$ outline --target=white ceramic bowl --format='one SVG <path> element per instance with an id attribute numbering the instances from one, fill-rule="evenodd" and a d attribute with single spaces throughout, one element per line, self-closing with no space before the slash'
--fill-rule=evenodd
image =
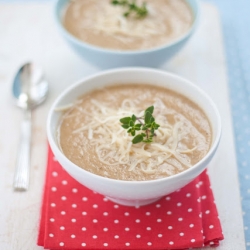
<path id="1" fill-rule="evenodd" d="M 80 40 L 67 31 L 64 27 L 62 23 L 62 19 L 65 9 L 69 2 L 69 0 L 55 0 L 54 9 L 54 15 L 56 24 L 58 29 L 65 40 L 76 53 L 84 59 L 97 66 L 103 69 L 119 67 L 135 66 L 152 67 L 157 67 L 171 59 L 175 55 L 180 51 L 190 38 L 193 34 L 196 29 L 199 20 L 200 10 L 198 0 L 186 0 L 186 1 L 192 10 L 194 19 L 191 27 L 188 32 L 187 32 L 180 37 L 169 43 L 150 49 L 140 50 L 122 51 L 110 49 L 101 48 L 87 43 Z"/>
<path id="2" fill-rule="evenodd" d="M 49 112 L 47 123 L 47 133 L 50 146 L 55 156 L 64 169 L 74 178 L 79 182 L 90 189 L 99 193 L 120 204 L 132 206 L 135 206 L 148 204 L 184 186 L 190 182 L 196 177 L 205 169 L 215 153 L 220 140 L 221 130 L 221 125 L 220 116 L 215 105 L 208 95 L 194 84 L 178 76 L 162 71 L 146 68 L 122 68 L 99 73 L 90 77 L 83 79 L 72 85 L 67 89 L 56 99 Z M 129 83 L 138 84 L 142 83 L 161 86 L 168 88 L 180 93 L 192 100 L 200 106 L 206 114 L 210 121 L 213 133 L 212 144 L 210 149 L 206 156 L 199 162 L 191 168 L 173 176 L 155 180 L 145 181 L 124 181 L 111 179 L 96 175 L 85 170 L 77 166 L 68 159 L 60 150 L 58 146 L 56 131 L 58 126 L 58 122 L 61 114 L 53 111 L 56 107 L 65 105 L 71 102 L 81 95 L 96 88 L 118 83 L 125 84 Z"/>

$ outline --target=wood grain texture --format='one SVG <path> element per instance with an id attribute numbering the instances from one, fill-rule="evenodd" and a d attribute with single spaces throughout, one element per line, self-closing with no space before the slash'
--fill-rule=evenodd
<path id="1" fill-rule="evenodd" d="M 0 4 L 0 107 L 0 129 L 1 133 L 0 140 L 0 225 L 0 250 L 30 250 L 43 249 L 35 245 L 36 241 L 39 222 L 39 213 L 44 182 L 47 156 L 46 119 L 49 108 L 56 96 L 66 87 L 80 78 L 98 71 L 97 69 L 75 55 L 59 35 L 54 24 L 52 14 L 52 6 L 48 3 L 29 3 L 23 4 Z M 168 64 L 164 65 L 162 69 L 174 72 L 194 82 L 208 92 L 217 104 L 222 117 L 223 132 L 220 146 L 216 155 L 209 167 L 212 185 L 224 232 L 225 238 L 218 250 L 226 250 L 245 249 L 244 242 L 244 236 L 239 193 L 232 126 L 223 43 L 219 15 L 215 7 L 209 4 L 201 3 L 201 20 L 198 30 L 182 51 Z M 50 94 L 48 100 L 33 113 L 33 127 L 30 190 L 25 193 L 13 193 L 12 186 L 22 113 L 14 104 L 11 94 L 11 86 L 14 74 L 20 64 L 28 60 L 32 60 L 40 64 L 44 67 L 47 79 L 50 83 Z"/>

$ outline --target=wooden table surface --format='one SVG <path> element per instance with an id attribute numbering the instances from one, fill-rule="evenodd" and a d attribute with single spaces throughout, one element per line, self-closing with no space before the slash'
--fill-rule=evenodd
<path id="1" fill-rule="evenodd" d="M 0 4 L 0 132 L 0 222 L 0 250 L 30 250 L 43 249 L 36 245 L 39 221 L 39 214 L 43 189 L 47 156 L 46 119 L 49 108 L 54 100 L 61 91 L 72 83 L 83 77 L 101 70 L 92 66 L 74 54 L 59 35 L 55 26 L 52 15 L 52 7 L 50 3 L 36 3 L 28 2 L 24 4 Z M 198 30 L 186 46 L 170 63 L 163 65 L 161 69 L 176 73 L 192 81 L 201 87 L 210 95 L 217 105 L 222 117 L 223 132 L 221 142 L 217 153 L 209 167 L 209 171 L 216 201 L 224 233 L 225 239 L 217 250 L 245 250 L 244 237 L 235 152 L 228 91 L 228 85 L 220 20 L 217 10 L 213 5 L 202 3 L 201 7 L 201 20 Z M 46 102 L 33 112 L 33 129 L 30 188 L 27 192 L 19 193 L 13 192 L 12 185 L 19 140 L 20 128 L 22 117 L 22 111 L 16 107 L 11 94 L 11 88 L 13 77 L 20 64 L 28 60 L 35 61 L 43 66 L 50 85 L 50 95 Z"/>

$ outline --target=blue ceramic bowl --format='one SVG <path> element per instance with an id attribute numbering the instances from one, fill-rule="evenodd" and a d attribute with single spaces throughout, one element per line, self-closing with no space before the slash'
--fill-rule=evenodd
<path id="1" fill-rule="evenodd" d="M 79 55 L 91 63 L 101 68 L 108 68 L 132 66 L 157 67 L 166 62 L 180 50 L 185 44 L 194 32 L 198 22 L 200 12 L 199 7 L 198 0 L 185 0 L 190 6 L 193 12 L 194 20 L 192 26 L 189 31 L 179 38 L 170 43 L 168 43 L 165 45 L 157 47 L 150 49 L 130 51 L 122 51 L 103 48 L 92 45 L 84 42 L 80 40 L 67 31 L 64 27 L 62 23 L 62 19 L 63 11 L 70 0 L 55 0 L 54 9 L 54 13 L 57 25 L 58 28 L 64 38 L 75 51 Z"/>

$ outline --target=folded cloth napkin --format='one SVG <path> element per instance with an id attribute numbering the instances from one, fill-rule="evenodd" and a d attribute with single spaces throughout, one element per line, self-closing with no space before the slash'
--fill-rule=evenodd
<path id="1" fill-rule="evenodd" d="M 223 237 L 221 227 L 208 176 L 206 171 L 189 184 L 181 189 L 173 193 L 162 198 L 156 202 L 147 206 L 135 207 L 128 207 L 113 203 L 106 198 L 86 188 L 75 180 L 64 171 L 53 155 L 52 151 L 49 149 L 48 160 L 48 165 L 43 200 L 39 233 L 38 240 L 38 245 L 48 249 L 99 249 L 182 249 L 186 249 L 207 246 L 218 246 Z"/>

